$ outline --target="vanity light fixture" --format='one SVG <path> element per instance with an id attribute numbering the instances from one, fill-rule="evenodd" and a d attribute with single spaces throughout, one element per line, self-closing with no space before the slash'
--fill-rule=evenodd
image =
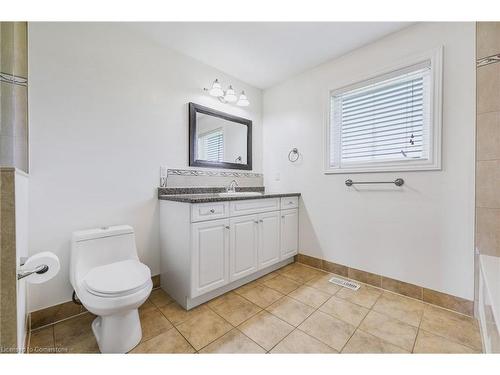
<path id="1" fill-rule="evenodd" d="M 204 91 L 207 91 L 210 95 L 218 98 L 221 102 L 226 103 L 235 103 L 239 106 L 245 107 L 251 105 L 246 95 L 244 89 L 238 98 L 234 89 L 231 84 L 225 92 L 217 78 L 212 84 L 211 89 L 204 88 Z"/>
<path id="2" fill-rule="evenodd" d="M 240 95 L 239 99 L 237 103 L 238 106 L 242 106 L 245 107 L 250 105 L 249 101 L 246 95 L 244 90 L 243 90 Z"/>
<path id="3" fill-rule="evenodd" d="M 233 88 L 231 84 L 228 89 L 225 93 L 224 98 L 225 101 L 231 103 L 236 101 L 237 99 L 237 97 Z"/>
<path id="4" fill-rule="evenodd" d="M 224 92 L 222 89 L 220 82 L 219 82 L 217 78 L 213 83 L 211 89 L 209 90 L 209 94 L 212 96 L 218 97 L 222 97 L 224 96 Z"/>

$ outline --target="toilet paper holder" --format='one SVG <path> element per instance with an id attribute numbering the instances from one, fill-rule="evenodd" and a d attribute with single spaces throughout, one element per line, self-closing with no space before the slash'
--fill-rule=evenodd
<path id="1" fill-rule="evenodd" d="M 17 280 L 19 280 L 29 276 L 35 273 L 40 274 L 46 273 L 49 269 L 49 268 L 46 264 L 42 264 L 30 270 L 18 270 L 17 275 Z M 20 265 L 23 266 L 28 258 L 24 257 L 21 260 Z"/>

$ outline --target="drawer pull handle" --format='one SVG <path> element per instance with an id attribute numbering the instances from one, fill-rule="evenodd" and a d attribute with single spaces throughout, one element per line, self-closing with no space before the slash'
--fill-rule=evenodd
<path id="1" fill-rule="evenodd" d="M 280 217 L 284 219 L 286 217 L 283 215 Z"/>
<path id="2" fill-rule="evenodd" d="M 259 221 L 258 220 L 254 220 L 254 223 L 258 224 Z"/>
<path id="3" fill-rule="evenodd" d="M 230 228 L 230 226 L 224 226 L 226 227 L 224 228 L 229 230 Z"/>
<path id="4" fill-rule="evenodd" d="M 261 219 L 258 221 L 261 223 L 263 223 L 263 220 Z"/>
<path id="5" fill-rule="evenodd" d="M 288 205 L 292 205 L 295 203 L 293 201 L 289 201 L 288 204 Z"/>
<path id="6" fill-rule="evenodd" d="M 209 212 L 211 213 L 215 213 L 215 210 L 214 209 L 210 209 Z"/>

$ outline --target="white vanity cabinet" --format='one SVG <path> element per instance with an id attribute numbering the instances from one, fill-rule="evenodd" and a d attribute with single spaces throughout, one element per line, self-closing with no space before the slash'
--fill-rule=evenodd
<path id="1" fill-rule="evenodd" d="M 298 210 L 296 209 L 281 210 L 281 250 L 281 257 L 285 258 L 291 256 L 296 255 L 298 246 L 298 237 L 296 233 L 298 233 Z"/>
<path id="2" fill-rule="evenodd" d="M 208 203 L 188 203 L 160 199 L 161 265 L 161 286 L 182 306 L 189 309 L 206 301 L 259 277 L 293 261 L 293 256 L 297 254 L 298 240 L 298 196 L 227 201 Z"/>
<path id="3" fill-rule="evenodd" d="M 259 216 L 259 247 L 258 251 L 259 255 L 259 269 L 263 269 L 277 262 L 281 259 L 280 254 L 280 212 L 278 211 L 261 214 Z M 291 257 L 297 253 L 297 248 L 294 254 L 288 254 L 287 257 Z M 294 234 L 290 234 L 288 235 L 298 236 L 297 230 Z"/>
<path id="4" fill-rule="evenodd" d="M 218 288 L 227 284 L 229 280 L 228 266 L 229 262 L 229 219 L 192 223 L 192 273 L 192 295 L 197 296 Z"/>
<path id="5" fill-rule="evenodd" d="M 229 236 L 230 236 L 229 267 L 230 280 L 233 281 L 241 278 L 257 271 L 258 267 L 258 244 L 259 240 L 258 215 L 248 215 L 229 219 L 230 223 Z"/>

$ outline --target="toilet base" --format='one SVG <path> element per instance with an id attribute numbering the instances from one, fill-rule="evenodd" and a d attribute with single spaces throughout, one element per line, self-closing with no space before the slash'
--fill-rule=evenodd
<path id="1" fill-rule="evenodd" d="M 142 336 L 142 331 L 139 316 L 138 309 L 134 309 L 123 312 L 107 316 L 98 316 L 92 323 L 92 329 L 99 347 L 101 353 L 127 353 L 140 343 Z"/>

